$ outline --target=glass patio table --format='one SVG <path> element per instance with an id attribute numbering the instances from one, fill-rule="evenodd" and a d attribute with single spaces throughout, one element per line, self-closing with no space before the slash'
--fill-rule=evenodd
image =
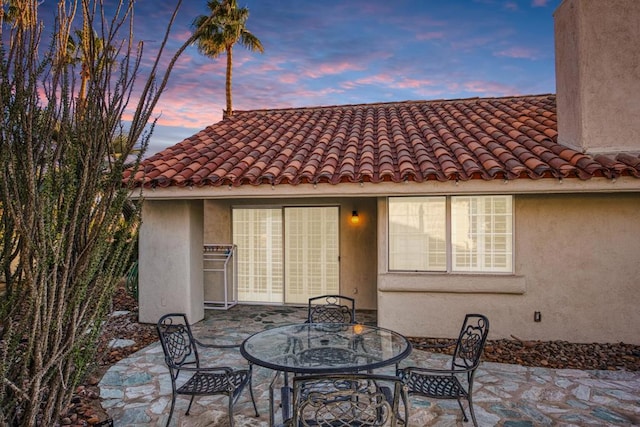
<path id="1" fill-rule="evenodd" d="M 287 373 L 302 374 L 345 373 L 367 371 L 394 364 L 408 356 L 412 349 L 410 342 L 403 335 L 387 329 L 363 324 L 321 323 L 305 323 L 280 326 L 255 333 L 246 339 L 240 347 L 241 354 L 251 363 L 277 371 L 270 387 L 271 399 L 273 395 L 273 386 L 281 371 L 285 373 L 284 384 L 281 390 L 281 400 L 284 419 L 288 418 L 290 388 L 288 384 Z M 271 407 L 270 424 L 273 425 L 273 407 Z"/>

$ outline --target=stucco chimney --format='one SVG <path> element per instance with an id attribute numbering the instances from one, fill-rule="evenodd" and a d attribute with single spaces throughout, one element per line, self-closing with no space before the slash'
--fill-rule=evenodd
<path id="1" fill-rule="evenodd" d="M 590 153 L 640 152 L 640 0 L 564 0 L 555 12 L 556 84 L 559 143 Z"/>

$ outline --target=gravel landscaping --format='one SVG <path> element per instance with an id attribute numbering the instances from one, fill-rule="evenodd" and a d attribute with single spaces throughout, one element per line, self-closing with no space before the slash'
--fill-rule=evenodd
<path id="1" fill-rule="evenodd" d="M 482 360 L 501 363 L 505 363 L 560 369 L 601 370 L 617 370 L 640 371 L 640 346 L 622 343 L 593 343 L 589 344 L 560 341 L 525 341 L 514 338 L 510 340 L 504 339 L 487 341 Z M 417 338 L 410 338 L 415 348 L 422 344 L 444 343 L 448 340 Z M 435 350 L 439 352 L 448 352 Z"/>

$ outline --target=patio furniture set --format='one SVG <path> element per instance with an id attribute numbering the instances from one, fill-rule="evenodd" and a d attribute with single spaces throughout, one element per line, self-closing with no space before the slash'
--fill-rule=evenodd
<path id="1" fill-rule="evenodd" d="M 228 395 L 229 424 L 233 427 L 233 406 L 243 390 L 248 387 L 256 416 L 259 416 L 251 385 L 253 364 L 276 371 L 269 388 L 270 405 L 269 424 L 291 427 L 312 426 L 407 426 L 410 412 L 409 395 L 437 399 L 457 399 L 465 421 L 469 421 L 461 400 L 467 400 L 472 421 L 477 426 L 472 400 L 473 380 L 488 333 L 489 321 L 484 315 L 466 314 L 458 339 L 450 345 L 455 346 L 449 370 L 438 370 L 417 366 L 400 366 L 401 361 L 411 353 L 412 347 L 406 337 L 388 329 L 356 323 L 354 299 L 338 295 L 326 295 L 309 299 L 307 322 L 276 327 L 255 333 L 239 344 L 224 345 L 206 344 L 194 337 L 186 316 L 180 313 L 165 314 L 157 323 L 157 329 L 171 378 L 173 392 L 167 427 L 171 420 L 177 395 L 191 396 L 187 415 L 196 396 L 219 394 Z M 247 369 L 201 366 L 197 350 L 205 348 L 238 348 L 248 363 Z M 375 374 L 374 369 L 395 364 L 395 375 Z M 282 424 L 275 422 L 277 407 L 281 409 Z M 281 399 L 277 404 L 277 390 Z"/>

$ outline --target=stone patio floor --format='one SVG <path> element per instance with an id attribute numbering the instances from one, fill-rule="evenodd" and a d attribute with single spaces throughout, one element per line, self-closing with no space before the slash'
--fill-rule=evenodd
<path id="1" fill-rule="evenodd" d="M 483 362 L 477 372 L 474 388 L 474 408 L 480 426 L 629 426 L 640 425 L 640 372 L 614 371 L 585 371 L 569 369 L 552 369 L 495 363 Z M 101 402 L 117 427 L 164 426 L 168 417 L 171 394 L 171 384 L 160 343 L 154 343 L 112 366 L 105 374 L 99 383 Z M 210 338 L 219 343 L 240 342 L 250 334 L 279 324 L 304 322 L 307 308 L 283 306 L 265 306 L 237 305 L 228 310 L 207 310 L 205 320 L 192 325 L 195 337 Z M 178 396 L 171 426 L 228 426 L 227 401 L 225 396 L 196 398 L 189 416 L 184 415 L 189 398 Z M 253 386 L 260 417 L 255 419 L 248 390 L 245 390 L 235 406 L 234 417 L 236 427 L 268 426 L 269 385 L 274 373 L 270 370 L 256 366 L 253 375 Z M 456 401 L 432 401 L 411 397 L 409 425 L 414 427 L 431 426 L 471 426 L 472 422 L 464 423 Z M 237 350 L 209 350 L 200 353 L 204 363 L 239 367 L 248 365 Z M 424 366 L 443 367 L 450 356 L 415 350 L 400 365 L 416 364 Z M 375 324 L 375 312 L 357 312 L 358 322 Z M 393 367 L 379 372 L 393 374 Z"/>

